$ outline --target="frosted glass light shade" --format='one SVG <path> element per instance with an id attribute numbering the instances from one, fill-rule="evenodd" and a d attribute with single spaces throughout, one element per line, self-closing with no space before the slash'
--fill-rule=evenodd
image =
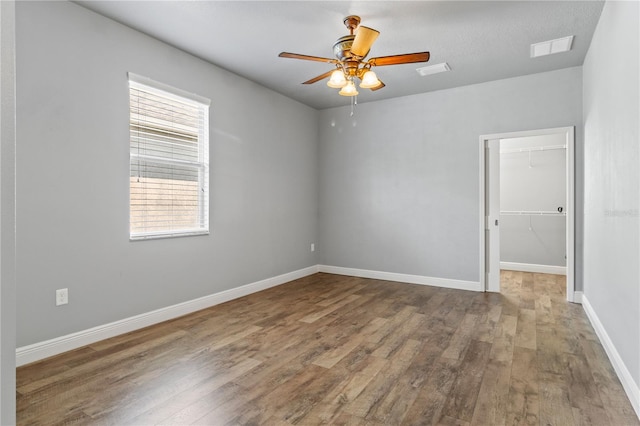
<path id="1" fill-rule="evenodd" d="M 376 87 L 380 85 L 380 81 L 379 80 L 374 72 L 369 70 L 364 73 L 360 86 L 362 88 L 363 88 L 367 89 Z"/>
<path id="2" fill-rule="evenodd" d="M 347 83 L 346 79 L 343 72 L 340 70 L 335 70 L 331 75 L 330 79 L 327 83 L 327 87 L 328 86 L 332 88 L 343 88 Z"/>
<path id="3" fill-rule="evenodd" d="M 353 81 L 349 80 L 346 84 L 339 92 L 340 95 L 345 96 L 354 96 L 358 95 L 358 93 L 354 84 Z"/>

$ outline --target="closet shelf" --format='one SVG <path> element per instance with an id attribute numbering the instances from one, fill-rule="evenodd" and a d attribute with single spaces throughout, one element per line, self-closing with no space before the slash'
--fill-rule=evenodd
<path id="1" fill-rule="evenodd" d="M 500 149 L 500 154 L 507 153 L 528 152 L 553 150 L 566 149 L 566 145 L 554 145 L 550 146 L 544 146 L 536 147 L 524 148 Z"/>
<path id="2" fill-rule="evenodd" d="M 548 211 L 502 211 L 501 210 L 500 215 L 534 215 L 555 216 L 566 216 L 566 212 Z"/>

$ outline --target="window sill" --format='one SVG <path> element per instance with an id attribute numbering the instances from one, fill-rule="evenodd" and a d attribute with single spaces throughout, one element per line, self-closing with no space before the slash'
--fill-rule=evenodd
<path id="1" fill-rule="evenodd" d="M 210 234 L 209 230 L 199 230 L 197 231 L 189 231 L 166 233 L 148 233 L 142 234 L 130 235 L 129 241 L 132 242 L 160 239 L 180 238 L 184 237 L 197 236 L 208 235 Z"/>

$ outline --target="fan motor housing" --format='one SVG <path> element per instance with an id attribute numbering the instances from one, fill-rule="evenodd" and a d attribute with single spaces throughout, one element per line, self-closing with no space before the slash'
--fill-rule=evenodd
<path id="1" fill-rule="evenodd" d="M 333 50 L 334 54 L 338 60 L 342 62 L 348 60 L 352 58 L 351 49 L 353 42 L 355 38 L 355 35 L 347 35 L 338 39 L 333 46 Z"/>

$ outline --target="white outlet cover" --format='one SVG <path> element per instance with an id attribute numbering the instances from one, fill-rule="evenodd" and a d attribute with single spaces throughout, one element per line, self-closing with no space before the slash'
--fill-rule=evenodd
<path id="1" fill-rule="evenodd" d="M 68 289 L 66 288 L 64 289 L 60 289 L 56 290 L 56 306 L 65 305 L 63 304 L 68 304 Z"/>

